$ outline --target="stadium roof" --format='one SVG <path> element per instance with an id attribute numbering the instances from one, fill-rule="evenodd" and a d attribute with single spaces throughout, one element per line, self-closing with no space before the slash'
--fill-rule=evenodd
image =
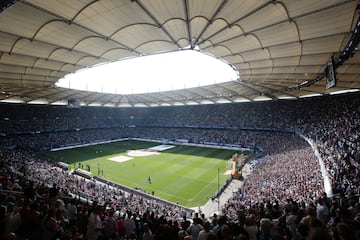
<path id="1" fill-rule="evenodd" d="M 270 99 L 297 98 L 360 88 L 360 54 L 357 48 L 358 38 L 356 30 L 359 16 L 359 0 L 303 0 L 299 1 L 231 0 L 35 0 L 20 0 L 18 1 L 4 1 L 7 5 L 0 14 L 0 100 L 31 102 L 65 103 L 69 100 L 76 100 L 86 105 L 119 106 L 153 106 L 252 101 Z M 57 87 L 55 83 L 61 78 L 80 69 L 107 62 L 166 52 L 178 51 L 188 46 L 216 57 L 226 62 L 239 72 L 240 78 L 234 81 L 187 89 L 154 93 L 122 95 L 83 91 Z M 337 83 L 335 87 L 325 88 L 324 70 L 328 60 L 333 57 L 336 70 Z"/>

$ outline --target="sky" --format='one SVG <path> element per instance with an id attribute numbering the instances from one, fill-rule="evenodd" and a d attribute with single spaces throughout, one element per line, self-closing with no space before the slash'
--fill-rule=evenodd
<path id="1" fill-rule="evenodd" d="M 195 50 L 184 50 L 175 52 L 158 54 L 154 55 L 141 57 L 104 64 L 85 69 L 81 69 L 75 73 L 69 74 L 57 82 L 56 86 L 74 89 L 108 93 L 125 94 L 147 93 L 181 89 L 202 86 L 224 82 L 237 80 L 239 77 L 237 72 L 225 62 Z"/>

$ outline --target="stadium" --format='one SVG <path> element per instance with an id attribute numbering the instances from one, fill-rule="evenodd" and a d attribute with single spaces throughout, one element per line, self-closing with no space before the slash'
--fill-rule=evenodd
<path id="1" fill-rule="evenodd" d="M 88 239 L 167 239 L 224 239 L 360 239 L 360 138 L 359 134 L 360 112 L 359 1 L 349 0 L 260 1 L 246 0 L 201 1 L 187 0 L 81 0 L 8 0 L 0 2 L 0 176 L 1 210 L 0 239 Z M 197 51 L 224 62 L 238 74 L 235 80 L 182 89 L 128 94 L 81 90 L 58 86 L 56 82 L 72 73 L 107 63 L 182 51 Z M 178 71 L 187 71 L 180 65 Z"/>

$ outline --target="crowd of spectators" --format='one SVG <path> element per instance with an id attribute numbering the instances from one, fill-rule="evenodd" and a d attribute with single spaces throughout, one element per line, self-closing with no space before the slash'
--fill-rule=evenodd
<path id="1" fill-rule="evenodd" d="M 118 109 L 112 108 L 86 107 L 74 109 L 61 106 L 41 106 L 5 104 L 0 108 L 1 178 L 1 238 L 22 237 L 29 239 L 95 239 L 99 236 L 114 239 L 126 236 L 131 239 L 177 239 L 181 235 L 195 239 L 229 239 L 235 236 L 239 239 L 289 239 L 359 239 L 360 208 L 359 204 L 360 178 L 359 174 L 360 146 L 359 130 L 360 122 L 360 93 L 290 101 L 171 107 Z M 121 138 L 134 137 L 163 140 L 185 139 L 193 143 L 235 144 L 261 150 L 263 154 L 242 186 L 224 206 L 220 216 L 214 216 L 203 219 L 195 215 L 191 224 L 188 219 L 186 208 L 172 204 L 167 204 L 142 194 L 117 188 L 113 186 L 68 173 L 51 161 L 39 158 L 36 153 L 41 150 Z M 310 145 L 299 137 L 299 133 L 311 139 L 319 151 L 335 195 L 330 197 L 325 194 L 319 163 Z M 199 235 L 200 230 L 206 232 Z"/>
<path id="2" fill-rule="evenodd" d="M 164 223 L 178 226 L 185 221 L 187 217 L 192 217 L 192 210 L 157 199 L 151 195 L 139 194 L 134 190 L 128 189 L 128 191 L 116 187 L 116 185 L 81 177 L 75 174 L 70 174 L 51 160 L 41 159 L 37 156 L 27 151 L 20 149 L 1 149 L 1 170 L 0 174 L 1 178 L 1 226 L 2 226 L 0 239 L 5 239 L 7 233 L 16 233 L 24 239 L 56 239 L 52 237 L 64 239 L 71 239 L 72 232 L 75 228 L 78 235 L 76 239 L 81 239 L 80 235 L 87 239 L 93 239 L 94 232 L 89 233 L 90 215 L 96 211 L 101 216 L 100 233 L 106 234 L 101 229 L 106 226 L 105 218 L 109 216 L 111 211 L 116 221 L 116 227 L 118 220 L 128 221 L 151 220 L 153 224 L 160 224 Z M 116 236 L 129 237 L 134 233 L 138 238 L 143 233 L 142 228 L 127 228 L 125 223 L 124 232 L 116 232 Z M 54 218 L 52 229 L 47 224 L 47 220 Z M 150 225 L 155 234 L 159 234 L 157 226 Z"/>
<path id="3" fill-rule="evenodd" d="M 303 99 L 280 101 L 275 101 L 206 105 L 183 106 L 169 107 L 129 108 L 92 107 L 70 108 L 63 106 L 36 105 L 18 104 L 1 104 L 0 113 L 0 128 L 2 132 L 12 133 L 15 132 L 28 132 L 61 130 L 127 126 L 132 125 L 140 126 L 165 127 L 188 127 L 192 126 L 199 127 L 230 127 L 253 128 L 288 129 L 292 130 L 302 128 L 306 125 L 310 127 L 319 120 L 316 115 L 323 116 L 321 112 L 317 113 L 317 109 L 326 112 L 324 109 L 329 109 L 333 108 L 338 112 L 342 109 L 335 109 L 339 105 L 358 100 L 352 99 L 354 95 L 350 96 L 337 98 L 339 102 L 328 101 L 335 96 L 325 96 L 315 99 Z M 311 109 L 307 107 L 313 103 L 316 104 L 316 109 Z M 329 118 L 325 113 L 324 117 Z"/>

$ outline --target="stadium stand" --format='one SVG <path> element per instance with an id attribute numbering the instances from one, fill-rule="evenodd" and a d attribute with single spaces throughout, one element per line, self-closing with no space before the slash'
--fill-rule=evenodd
<path id="1" fill-rule="evenodd" d="M 186 139 L 193 143 L 238 144 L 256 149 L 262 153 L 245 182 L 222 207 L 221 214 L 215 217 L 206 216 L 212 222 L 211 229 L 218 234 L 217 239 L 221 239 L 221 229 L 228 225 L 233 237 L 243 234 L 254 240 L 249 229 L 251 220 L 256 222 L 258 238 L 264 235 L 279 236 L 283 239 L 310 239 L 312 235 L 321 233 L 336 239 L 347 239 L 346 234 L 350 231 L 353 239 L 359 239 L 360 219 L 359 196 L 360 184 L 359 180 L 360 140 L 359 135 L 360 117 L 359 112 L 360 94 L 348 94 L 291 101 L 266 102 L 201 106 L 148 108 L 140 109 L 116 109 L 89 107 L 74 109 L 56 106 L 39 106 L 16 104 L 2 104 L 0 109 L 2 118 L 0 122 L 1 130 L 0 146 L 1 180 L 1 239 L 6 239 L 10 233 L 16 234 L 18 239 L 76 239 L 87 238 L 91 213 L 95 214 L 105 225 L 112 209 L 118 222 L 116 236 L 142 238 L 144 222 L 148 224 L 155 239 L 177 239 L 177 232 L 188 229 L 190 223 L 187 218 L 196 218 L 192 212 L 180 206 L 161 201 L 148 195 L 104 183 L 101 179 L 89 179 L 67 172 L 51 160 L 41 158 L 36 154 L 40 150 L 129 137 L 139 137 L 147 139 Z M 326 195 L 320 168 L 313 149 L 300 135 L 313 140 L 322 160 L 331 184 L 333 196 Z M 268 232 L 259 231 L 263 224 L 268 224 Z M 133 121 L 129 122 L 130 116 L 134 116 Z"/>

